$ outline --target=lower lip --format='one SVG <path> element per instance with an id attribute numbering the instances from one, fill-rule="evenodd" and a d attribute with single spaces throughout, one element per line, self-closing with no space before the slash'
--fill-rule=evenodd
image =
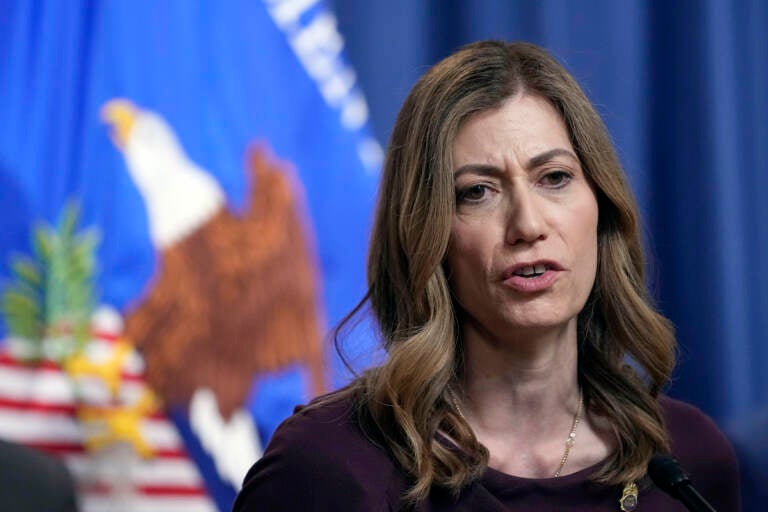
<path id="1" fill-rule="evenodd" d="M 530 278 L 515 275 L 503 281 L 505 285 L 519 292 L 526 293 L 532 293 L 544 291 L 551 287 L 560 275 L 560 271 L 548 270 L 538 276 Z"/>

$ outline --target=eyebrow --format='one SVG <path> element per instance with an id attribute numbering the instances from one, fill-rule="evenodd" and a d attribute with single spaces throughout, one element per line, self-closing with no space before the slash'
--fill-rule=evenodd
<path id="1" fill-rule="evenodd" d="M 525 167 L 526 171 L 542 165 L 550 161 L 559 156 L 564 156 L 569 158 L 578 163 L 580 161 L 572 151 L 562 148 L 555 148 L 539 154 L 530 158 Z M 482 164 L 467 164 L 460 167 L 454 171 L 454 179 L 466 173 L 472 173 L 484 175 L 499 175 L 502 171 L 494 165 Z"/>
<path id="2" fill-rule="evenodd" d="M 562 148 L 554 148 L 535 156 L 530 159 L 526 167 L 528 170 L 539 166 L 559 156 L 566 156 L 578 163 L 580 161 L 572 151 Z"/>

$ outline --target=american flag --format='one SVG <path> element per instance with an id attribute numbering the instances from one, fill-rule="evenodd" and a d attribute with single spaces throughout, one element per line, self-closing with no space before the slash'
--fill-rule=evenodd
<path id="1" fill-rule="evenodd" d="M 100 449 L 87 448 L 86 441 L 92 426 L 78 418 L 78 408 L 83 405 L 103 405 L 115 399 L 103 379 L 87 376 L 76 381 L 57 363 L 49 359 L 29 363 L 20 358 L 12 342 L 6 342 L 0 350 L 0 437 L 61 457 L 72 473 L 78 486 L 80 507 L 83 512 L 149 511 L 156 512 L 215 512 L 217 508 L 209 497 L 204 481 L 173 424 L 163 412 L 156 411 L 140 418 L 137 428 L 141 438 L 153 452 L 150 457 L 142 457 L 126 442 L 111 443 Z M 91 342 L 87 344 L 86 355 L 92 361 L 106 360 L 113 354 L 120 337 L 121 324 L 116 313 L 106 314 L 100 316 L 112 320 L 96 322 Z M 143 376 L 144 366 L 140 356 L 135 351 L 121 363 L 117 400 L 123 403 L 134 403 L 147 389 Z"/>

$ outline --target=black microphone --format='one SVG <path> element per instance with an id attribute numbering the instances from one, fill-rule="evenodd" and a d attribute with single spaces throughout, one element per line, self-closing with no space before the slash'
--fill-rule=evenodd
<path id="1" fill-rule="evenodd" d="M 690 512 L 717 512 L 696 490 L 693 486 L 689 477 L 682 468 L 676 459 L 667 455 L 656 455 L 650 461 L 648 467 L 648 473 L 655 485 L 674 498 L 682 502 Z"/>

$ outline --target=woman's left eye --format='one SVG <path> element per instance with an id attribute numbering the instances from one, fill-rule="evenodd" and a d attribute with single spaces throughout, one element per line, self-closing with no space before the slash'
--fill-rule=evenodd
<path id="1" fill-rule="evenodd" d="M 540 180 L 543 185 L 548 188 L 553 188 L 555 189 L 563 187 L 569 183 L 572 179 L 572 175 L 565 171 L 561 170 L 557 170 L 546 173 Z"/>

